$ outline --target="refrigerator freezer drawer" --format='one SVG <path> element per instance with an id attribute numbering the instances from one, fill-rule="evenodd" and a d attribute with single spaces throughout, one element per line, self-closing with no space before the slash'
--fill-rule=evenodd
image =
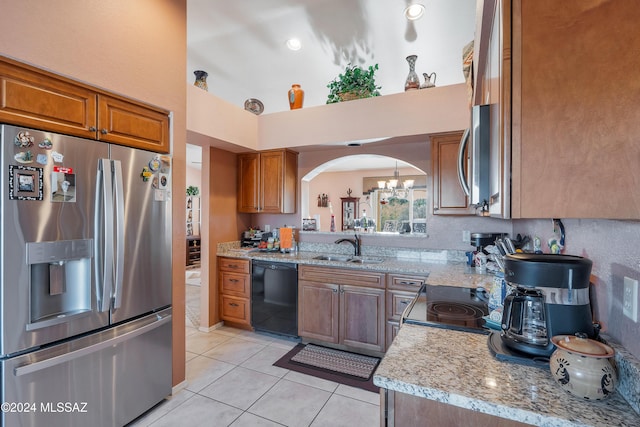
<path id="1" fill-rule="evenodd" d="M 2 402 L 16 403 L 15 412 L 5 412 L 1 413 L 3 426 L 35 427 L 42 426 L 78 427 L 83 426 L 122 426 L 136 418 L 171 393 L 171 308 L 163 311 L 116 327 L 63 344 L 29 354 L 2 361 L 2 375 L 4 379 Z"/>

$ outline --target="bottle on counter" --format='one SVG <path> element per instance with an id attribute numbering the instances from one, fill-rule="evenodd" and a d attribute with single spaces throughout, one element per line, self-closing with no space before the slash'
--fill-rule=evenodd
<path id="1" fill-rule="evenodd" d="M 336 231 L 335 222 L 335 217 L 332 213 L 331 217 L 330 230 L 331 232 L 335 232 Z"/>

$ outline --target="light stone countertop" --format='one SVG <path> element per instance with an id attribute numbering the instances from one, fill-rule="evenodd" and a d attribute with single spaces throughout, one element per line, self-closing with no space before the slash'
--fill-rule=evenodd
<path id="1" fill-rule="evenodd" d="M 374 374 L 374 383 L 378 386 L 529 424 L 548 427 L 583 426 L 640 426 L 640 417 L 618 392 L 603 402 L 586 402 L 569 395 L 557 386 L 546 369 L 496 361 L 487 348 L 487 335 L 416 325 L 404 324 Z M 491 286 L 493 275 L 478 273 L 464 263 L 440 257 L 438 251 L 414 259 L 386 256 L 381 264 L 357 264 L 341 261 L 326 261 L 313 259 L 321 253 L 314 251 L 291 253 L 248 251 L 232 245 L 218 247 L 217 255 L 231 257 L 363 270 L 428 276 L 428 284 L 467 287 Z M 633 362 L 618 366 L 632 373 L 628 378 L 638 378 L 638 366 Z M 634 380 L 628 380 L 623 389 L 635 398 L 638 391 Z M 385 253 L 368 253 L 364 256 L 379 256 Z M 624 353 L 623 348 L 615 350 Z"/>
<path id="2" fill-rule="evenodd" d="M 385 261 L 378 263 L 355 263 L 339 261 L 318 260 L 314 258 L 325 253 L 309 251 L 301 251 L 297 253 L 289 253 L 250 251 L 235 247 L 229 248 L 218 248 L 217 256 L 222 256 L 267 261 L 296 263 L 296 264 L 343 268 L 359 270 L 375 271 L 383 273 L 395 273 L 428 276 L 428 283 L 436 285 L 442 285 L 466 287 L 490 286 L 494 276 L 490 274 L 479 274 L 472 268 L 461 262 L 444 259 L 435 256 L 431 258 L 427 257 L 410 258 L 382 256 L 377 254 L 365 255 L 364 258 L 370 257 L 381 258 Z M 326 255 L 336 255 L 336 253 L 329 253 Z"/>
<path id="3" fill-rule="evenodd" d="M 583 401 L 563 391 L 555 382 L 547 369 L 497 361 L 490 353 L 487 346 L 487 335 L 415 325 L 404 324 L 374 374 L 374 384 L 392 390 L 422 397 L 492 415 L 538 426 L 591 426 L 595 427 L 612 426 L 640 426 L 640 418 L 618 392 L 604 401 Z"/>

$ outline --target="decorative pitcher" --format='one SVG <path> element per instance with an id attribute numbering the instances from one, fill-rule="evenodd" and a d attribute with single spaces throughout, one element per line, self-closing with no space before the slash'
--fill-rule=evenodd
<path id="1" fill-rule="evenodd" d="M 421 89 L 435 87 L 436 78 L 436 74 L 437 73 L 433 72 L 431 74 L 425 73 L 423 73 L 424 79 L 425 77 L 425 82 L 422 84 Z"/>

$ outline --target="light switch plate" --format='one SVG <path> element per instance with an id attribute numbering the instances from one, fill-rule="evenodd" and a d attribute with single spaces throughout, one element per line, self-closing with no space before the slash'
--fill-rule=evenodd
<path id="1" fill-rule="evenodd" d="M 624 277 L 623 305 L 623 314 L 632 320 L 637 323 L 638 321 L 638 280 L 635 280 L 628 277 Z"/>
<path id="2" fill-rule="evenodd" d="M 462 242 L 465 243 L 470 244 L 470 231 L 468 230 L 463 230 L 462 233 Z"/>

